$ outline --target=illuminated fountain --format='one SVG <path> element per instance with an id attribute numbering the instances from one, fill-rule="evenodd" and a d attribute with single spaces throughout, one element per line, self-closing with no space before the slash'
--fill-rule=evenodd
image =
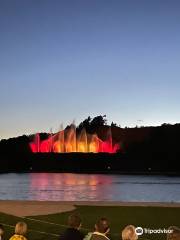
<path id="1" fill-rule="evenodd" d="M 30 143 L 30 147 L 33 153 L 41 152 L 47 153 L 50 152 L 60 153 L 81 152 L 88 153 L 86 152 L 91 152 L 96 153 L 101 152 L 116 153 L 119 148 L 119 144 L 117 144 L 117 143 L 113 145 L 111 128 L 109 128 L 106 134 L 106 140 L 102 140 L 96 135 L 98 134 L 88 134 L 85 129 L 81 129 L 83 130 L 78 134 L 77 134 L 75 125 L 73 123 L 68 129 L 62 130 L 55 134 L 51 134 L 46 140 L 40 140 L 40 135 L 37 133 L 34 138 L 34 141 Z"/>

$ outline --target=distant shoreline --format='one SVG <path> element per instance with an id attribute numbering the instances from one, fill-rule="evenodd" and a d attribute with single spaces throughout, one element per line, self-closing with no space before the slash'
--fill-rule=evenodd
<path id="1" fill-rule="evenodd" d="M 75 152 L 62 152 L 39 149 L 33 153 L 30 146 L 35 136 L 33 135 L 27 136 L 25 135 L 0 141 L 0 155 L 1 165 L 0 172 L 44 172 L 77 173 L 128 174 L 163 175 L 176 176 L 180 176 L 180 153 L 179 144 L 180 124 L 171 125 L 167 124 L 158 127 L 128 128 L 123 129 L 116 126 L 111 126 L 112 139 L 112 143 L 119 143 L 120 149 L 116 152 L 108 153 L 108 151 L 95 153 L 91 152 Z M 85 131 L 90 134 L 95 131 L 99 138 L 105 141 L 108 131 L 110 126 L 104 125 L 97 125 L 96 128 L 89 128 Z M 38 141 L 43 141 L 49 139 L 49 134 L 45 133 L 39 133 Z M 81 132 L 79 129 L 79 135 Z"/>
<path id="2" fill-rule="evenodd" d="M 6 172 L 1 171 L 0 174 L 12 174 L 10 173 L 18 174 L 35 173 L 59 173 L 76 174 L 92 174 L 113 175 L 132 175 L 137 176 L 135 175 L 154 176 L 161 176 L 176 177 L 180 177 L 180 173 L 179 172 L 175 173 L 177 172 L 122 172 L 116 171 L 112 172 L 106 171 L 108 172 L 95 171 L 91 172 L 85 171 L 65 171 L 30 171 L 4 171 Z"/>
<path id="3" fill-rule="evenodd" d="M 106 174 L 147 175 L 161 175 L 176 176 L 180 176 L 180 169 L 174 165 L 172 169 L 172 164 L 163 162 L 163 157 L 159 158 L 155 157 L 153 161 L 149 163 L 145 161 L 142 156 L 130 156 L 126 154 L 120 153 L 108 154 L 110 153 L 96 153 L 98 154 L 90 153 L 40 153 L 20 154 L 16 154 L 11 153 L 7 154 L 0 154 L 1 166 L 0 173 L 29 173 L 33 172 L 36 173 L 40 172 L 55 173 L 73 173 Z"/>

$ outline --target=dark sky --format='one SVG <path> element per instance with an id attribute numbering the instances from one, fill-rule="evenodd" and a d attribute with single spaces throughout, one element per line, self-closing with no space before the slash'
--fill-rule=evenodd
<path id="1" fill-rule="evenodd" d="M 170 0 L 153 0 L 149 1 L 131 0 L 56 0 L 0 0 L 0 138 L 4 138 L 41 131 L 48 131 L 52 126 L 54 131 L 58 130 L 60 123 L 69 124 L 75 119 L 77 124 L 89 115 L 94 116 L 101 114 L 106 114 L 109 122 L 114 121 L 122 126 L 151 125 L 180 122 L 180 16 L 180 1 Z"/>

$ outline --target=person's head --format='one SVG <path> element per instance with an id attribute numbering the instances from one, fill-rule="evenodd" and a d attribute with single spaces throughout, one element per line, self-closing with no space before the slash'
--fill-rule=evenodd
<path id="1" fill-rule="evenodd" d="M 25 235 L 27 232 L 27 224 L 24 222 L 18 222 L 15 227 L 15 234 L 20 235 Z"/>
<path id="2" fill-rule="evenodd" d="M 180 228 L 179 228 L 175 226 L 172 226 L 167 229 L 170 230 L 170 233 L 167 234 L 167 240 L 180 240 Z"/>
<path id="3" fill-rule="evenodd" d="M 109 233 L 110 229 L 108 220 L 105 218 L 102 218 L 98 219 L 98 220 L 95 225 L 95 230 L 106 235 L 107 234 Z"/>
<path id="4" fill-rule="evenodd" d="M 77 229 L 80 229 L 81 225 L 81 221 L 82 223 L 80 216 L 76 214 L 73 214 L 69 216 L 68 219 L 68 223 L 69 227 Z"/>
<path id="5" fill-rule="evenodd" d="M 4 234 L 4 228 L 2 224 L 0 224 L 0 236 L 3 236 Z"/>
<path id="6" fill-rule="evenodd" d="M 135 231 L 135 227 L 133 225 L 129 225 L 125 227 L 122 232 L 122 240 L 137 240 L 138 238 L 138 237 Z"/>

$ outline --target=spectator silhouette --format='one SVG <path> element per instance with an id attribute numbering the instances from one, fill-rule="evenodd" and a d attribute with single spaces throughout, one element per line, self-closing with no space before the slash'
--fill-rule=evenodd
<path id="1" fill-rule="evenodd" d="M 9 239 L 12 240 L 27 240 L 27 238 L 25 236 L 27 232 L 27 224 L 24 222 L 18 222 L 15 227 L 15 234 Z"/>
<path id="2" fill-rule="evenodd" d="M 179 228 L 175 226 L 172 226 L 167 229 L 172 231 L 170 232 L 172 233 L 168 233 L 167 236 L 167 240 L 180 240 L 180 228 Z"/>
<path id="3" fill-rule="evenodd" d="M 0 224 L 0 240 L 3 240 L 4 238 L 4 228 L 2 224 Z"/>
<path id="4" fill-rule="evenodd" d="M 76 215 L 77 214 L 73 214 L 68 217 L 68 227 L 65 231 L 60 237 L 59 240 L 83 240 L 84 236 L 80 231 L 81 225 L 81 220 L 80 216 Z"/>
<path id="5" fill-rule="evenodd" d="M 96 222 L 95 227 L 95 232 L 93 232 L 93 234 L 91 236 L 90 240 L 109 240 L 109 238 L 107 236 L 110 230 L 109 224 L 107 219 L 105 218 L 101 218 Z"/>
<path id="6" fill-rule="evenodd" d="M 138 238 L 137 233 L 136 235 L 135 227 L 133 225 L 129 225 L 125 227 L 122 232 L 122 240 L 137 240 Z"/>

